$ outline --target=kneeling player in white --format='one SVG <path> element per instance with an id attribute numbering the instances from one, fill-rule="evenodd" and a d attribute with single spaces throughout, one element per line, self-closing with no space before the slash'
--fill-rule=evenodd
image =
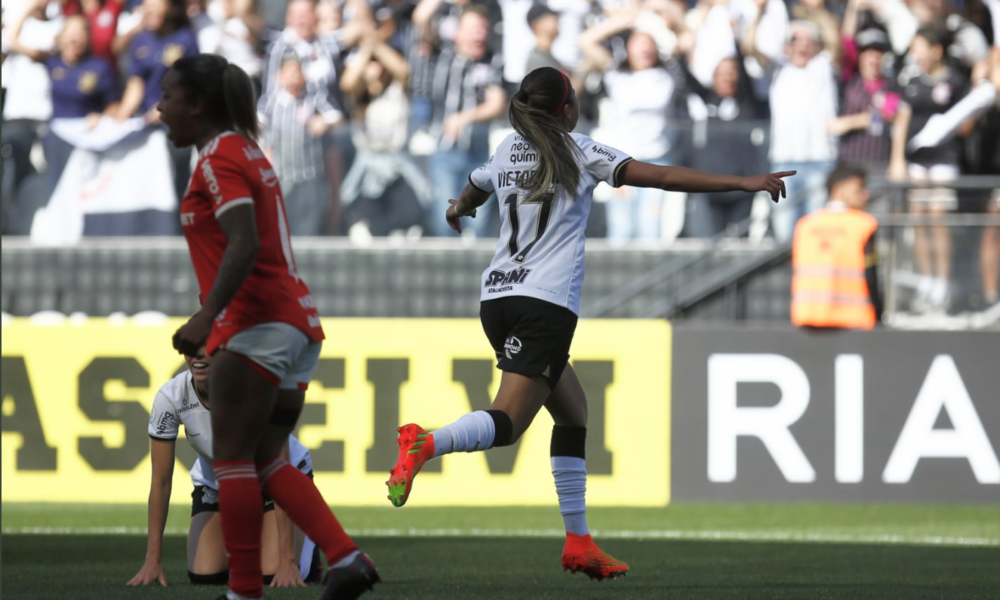
<path id="1" fill-rule="evenodd" d="M 167 517 L 175 459 L 175 446 L 180 426 L 184 426 L 187 439 L 199 455 L 189 474 L 194 485 L 192 511 L 187 547 L 187 568 L 191 583 L 221 585 L 228 583 L 228 570 L 219 515 L 218 486 L 212 466 L 212 436 L 210 407 L 208 403 L 208 374 L 210 359 L 202 347 L 197 357 L 185 357 L 189 369 L 165 384 L 156 395 L 148 431 L 151 439 L 152 477 L 148 509 L 148 540 L 145 564 L 127 585 L 167 584 L 161 562 L 162 539 Z M 262 570 L 266 584 L 276 587 L 303 586 L 305 581 L 318 580 L 322 566 L 314 557 L 315 544 L 300 531 L 271 499 L 265 496 L 262 542 Z M 293 436 L 289 436 L 286 452 L 290 463 L 311 477 L 312 467 L 309 451 Z"/>

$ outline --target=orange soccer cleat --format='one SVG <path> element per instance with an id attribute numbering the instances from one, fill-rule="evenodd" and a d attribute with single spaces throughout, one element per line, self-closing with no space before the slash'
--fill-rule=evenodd
<path id="1" fill-rule="evenodd" d="M 397 441 L 399 448 L 399 453 L 396 464 L 390 472 L 390 478 L 386 483 L 389 493 L 389 499 L 395 507 L 401 507 L 406 503 L 412 487 L 413 480 L 427 460 L 434 456 L 434 436 L 415 424 L 407 424 L 398 429 L 399 434 Z"/>
<path id="2" fill-rule="evenodd" d="M 603 580 L 627 575 L 629 569 L 628 565 L 607 554 L 598 547 L 589 534 L 582 536 L 568 533 L 562 555 L 562 564 L 564 572 L 568 570 L 573 573 L 582 572 L 592 579 Z"/>

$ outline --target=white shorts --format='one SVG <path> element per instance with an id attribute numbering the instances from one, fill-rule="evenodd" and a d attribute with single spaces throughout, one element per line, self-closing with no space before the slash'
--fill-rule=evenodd
<path id="1" fill-rule="evenodd" d="M 908 175 L 915 184 L 928 183 L 936 183 L 945 184 L 955 180 L 961 175 L 958 166 L 950 164 L 941 164 L 927 165 L 915 163 L 908 163 Z M 919 203 L 933 203 L 952 210 L 957 204 L 957 194 L 954 189 L 944 187 L 925 189 L 918 188 L 909 191 L 909 201 Z"/>
<path id="2" fill-rule="evenodd" d="M 251 367 L 281 389 L 306 390 L 317 365 L 322 343 L 313 341 L 296 327 L 280 322 L 272 322 L 253 326 L 238 333 L 223 344 L 221 348 L 245 358 Z"/>

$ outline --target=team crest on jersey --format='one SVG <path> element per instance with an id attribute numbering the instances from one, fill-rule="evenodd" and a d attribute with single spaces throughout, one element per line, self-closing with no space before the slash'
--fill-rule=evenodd
<path id="1" fill-rule="evenodd" d="M 184 56 L 184 48 L 178 44 L 167 44 L 164 48 L 162 54 L 162 62 L 164 66 L 169 67 L 173 65 L 172 64 Z"/>
<path id="2" fill-rule="evenodd" d="M 264 185 L 268 187 L 274 187 L 278 183 L 278 179 L 276 174 L 273 169 L 268 169 L 260 168 L 259 171 L 261 179 Z"/>
<path id="3" fill-rule="evenodd" d="M 86 71 L 80 75 L 78 82 L 78 89 L 81 93 L 88 94 L 92 92 L 95 89 L 98 82 L 98 77 L 96 72 L 92 71 Z"/>
<path id="4" fill-rule="evenodd" d="M 504 348 L 505 354 L 508 359 L 513 359 L 513 355 L 518 354 L 522 349 L 522 343 L 516 336 L 510 335 L 505 342 Z"/>
<path id="5" fill-rule="evenodd" d="M 934 102 L 939 105 L 945 105 L 949 103 L 952 95 L 952 89 L 950 84 L 946 82 L 941 82 L 934 86 L 931 95 Z"/>

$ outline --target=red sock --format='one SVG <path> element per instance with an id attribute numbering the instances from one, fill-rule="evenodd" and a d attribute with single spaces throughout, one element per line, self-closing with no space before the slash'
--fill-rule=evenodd
<path id="1" fill-rule="evenodd" d="M 229 568 L 229 586 L 232 591 L 245 597 L 263 598 L 261 562 L 261 544 L 263 509 L 263 502 L 255 465 L 252 461 L 215 461 L 213 465 L 218 483 L 221 525 Z"/>
<path id="2" fill-rule="evenodd" d="M 352 539 L 347 535 L 315 486 L 311 479 L 290 464 L 282 456 L 257 464 L 261 485 L 264 490 L 286 513 L 289 517 L 309 538 L 313 540 L 325 555 L 330 566 L 358 548 Z"/>

